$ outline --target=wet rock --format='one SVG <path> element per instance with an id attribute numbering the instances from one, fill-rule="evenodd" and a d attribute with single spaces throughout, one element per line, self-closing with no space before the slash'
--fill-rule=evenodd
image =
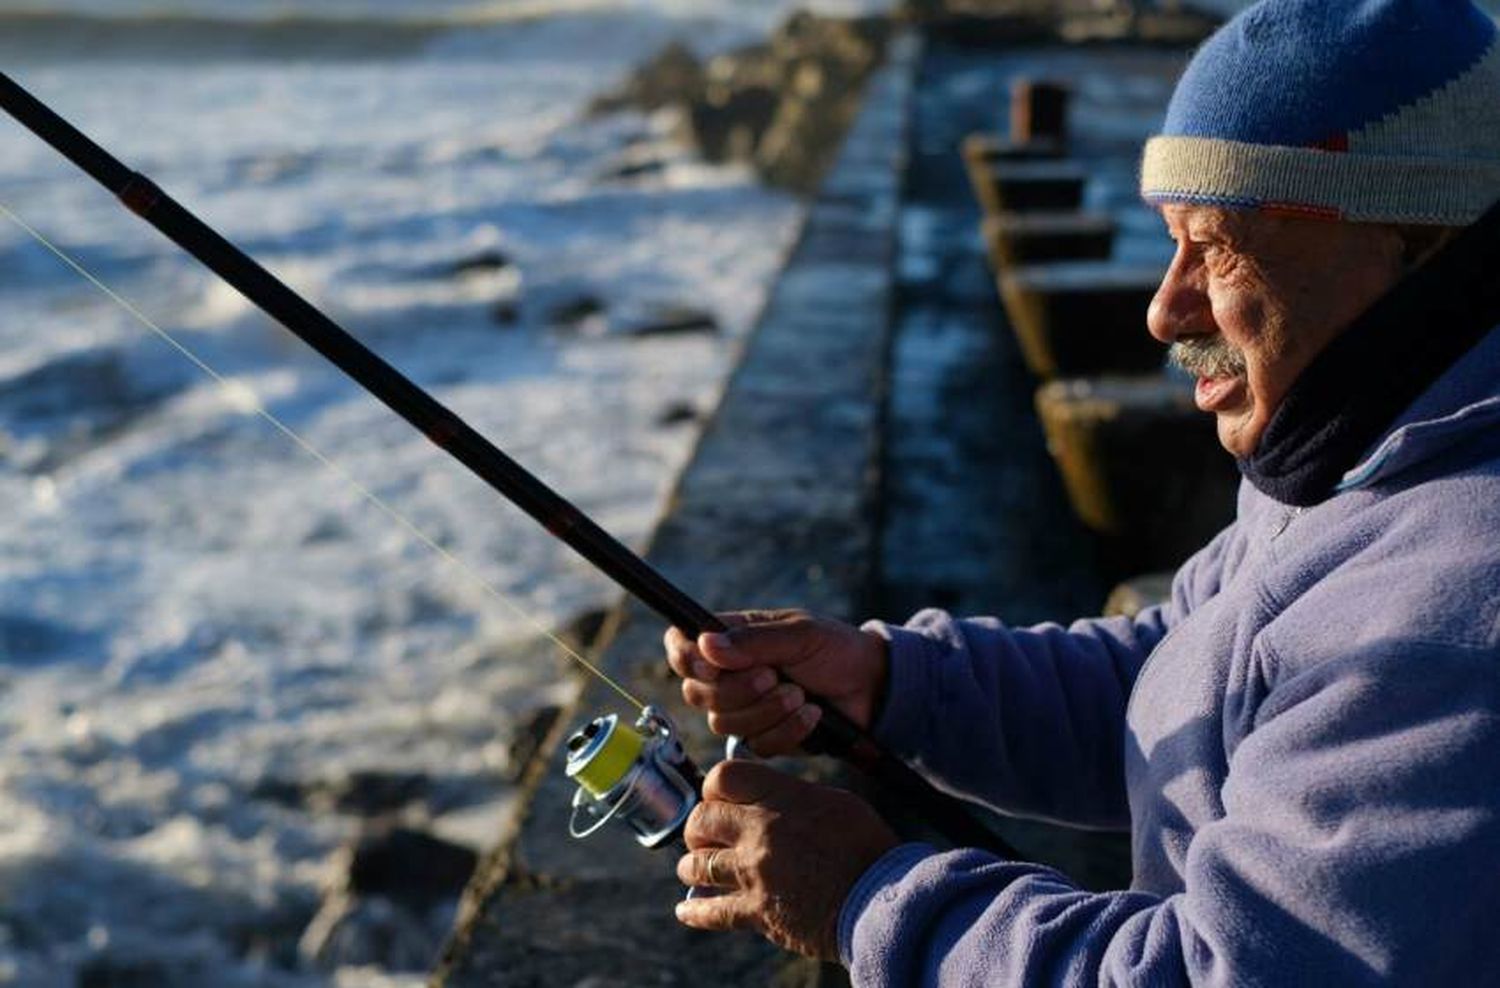
<path id="1" fill-rule="evenodd" d="M 58 438 L 57 447 L 45 453 L 39 461 L 26 464 L 29 469 L 43 472 L 57 467 L 73 453 L 89 448 L 101 438 L 122 429 L 181 390 L 187 381 L 187 371 L 171 362 L 152 359 L 133 360 L 131 351 L 94 351 L 65 355 L 0 383 L 0 414 L 19 436 L 49 435 Z"/>
<path id="2" fill-rule="evenodd" d="M 477 854 L 472 850 L 418 830 L 402 827 L 373 826 L 366 830 L 356 841 L 340 850 L 336 859 L 338 869 L 345 877 L 341 887 L 357 896 L 382 895 L 394 901 L 422 908 L 459 896 L 478 862 Z"/>
<path id="3" fill-rule="evenodd" d="M 444 272 L 451 276 L 460 277 L 477 274 L 485 274 L 514 267 L 514 262 L 510 256 L 497 249 L 487 249 L 447 265 Z"/>
<path id="4" fill-rule="evenodd" d="M 116 957 L 105 955 L 87 959 L 77 970 L 75 983 L 78 988 L 156 988 L 171 983 L 172 977 L 167 965 L 159 961 L 149 959 Z"/>
<path id="5" fill-rule="evenodd" d="M 676 402 L 667 406 L 655 417 L 654 424 L 660 428 L 668 428 L 697 421 L 699 417 L 698 409 L 692 404 L 687 402 Z"/>
<path id="6" fill-rule="evenodd" d="M 704 66 L 682 45 L 673 45 L 642 66 L 620 90 L 594 103 L 595 112 L 634 108 L 648 112 L 667 107 L 681 111 L 680 137 L 708 162 L 752 162 L 765 180 L 799 190 L 811 189 L 840 145 L 844 133 L 857 110 L 864 81 L 881 62 L 890 27 L 884 18 L 828 18 L 800 12 L 783 23 L 767 43 L 749 46 L 717 56 Z M 617 166 L 609 177 L 631 179 L 656 173 L 656 163 L 644 161 Z"/>
<path id="7" fill-rule="evenodd" d="M 297 950 L 306 962 L 326 970 L 347 965 L 378 965 L 389 970 L 426 970 L 435 958 L 456 902 L 479 861 L 474 850 L 407 827 L 371 827 L 336 853 L 333 863 L 335 875 L 323 903 L 301 937 Z"/>
<path id="8" fill-rule="evenodd" d="M 614 112 L 629 108 L 651 111 L 694 98 L 703 90 L 706 71 L 697 56 L 684 44 L 673 41 L 633 72 L 625 84 L 616 91 L 596 99 L 590 108 L 594 115 Z"/>
<path id="9" fill-rule="evenodd" d="M 598 177 L 602 181 L 616 181 L 625 182 L 661 176 L 670 164 L 668 159 L 656 153 L 644 154 L 635 154 L 627 153 L 618 160 L 605 168 Z"/>
<path id="10" fill-rule="evenodd" d="M 363 770 L 335 779 L 301 780 L 270 776 L 257 780 L 248 792 L 252 798 L 284 806 L 307 808 L 320 813 L 338 812 L 370 819 L 384 818 L 414 803 L 427 801 L 433 786 L 432 780 L 424 774 Z"/>
<path id="11" fill-rule="evenodd" d="M 609 610 L 602 608 L 591 608 L 580 612 L 565 622 L 557 631 L 558 636 L 572 648 L 582 650 L 590 649 L 597 639 L 609 615 Z"/>
<path id="12" fill-rule="evenodd" d="M 602 330 L 606 309 L 605 303 L 596 296 L 589 294 L 581 294 L 561 301 L 549 308 L 545 316 L 545 323 L 554 328 L 577 331 L 594 330 Z"/>
<path id="13" fill-rule="evenodd" d="M 298 944 L 298 952 L 306 964 L 326 971 L 346 967 L 377 967 L 390 971 L 424 971 L 430 968 L 441 946 L 442 934 L 433 930 L 438 923 L 407 906 L 383 896 L 362 897 L 339 892 L 328 899 L 305 930 Z"/>
<path id="14" fill-rule="evenodd" d="M 518 722 L 507 747 L 505 780 L 513 784 L 521 782 L 536 755 L 543 747 L 562 714 L 561 708 L 554 705 L 546 705 L 530 712 Z"/>
<path id="15" fill-rule="evenodd" d="M 325 798 L 336 811 L 369 818 L 383 816 L 411 804 L 425 799 L 430 789 L 430 779 L 422 773 L 401 773 L 370 770 L 352 772 L 347 777 L 327 786 Z"/>
<path id="16" fill-rule="evenodd" d="M 669 306 L 651 310 L 623 323 L 619 328 L 623 335 L 641 338 L 659 336 L 694 334 L 711 334 L 719 332 L 720 327 L 714 314 L 706 310 L 688 306 Z"/>
<path id="17" fill-rule="evenodd" d="M 520 323 L 520 308 L 518 302 L 514 300 L 505 300 L 491 307 L 490 315 L 493 322 L 504 327 L 514 327 Z"/>
<path id="18" fill-rule="evenodd" d="M 762 137 L 770 126 L 780 105 L 780 96 L 776 90 L 767 86 L 758 85 L 736 88 L 727 83 L 711 86 L 702 97 L 691 102 L 686 115 L 687 138 L 705 160 L 711 163 L 751 160 Z"/>

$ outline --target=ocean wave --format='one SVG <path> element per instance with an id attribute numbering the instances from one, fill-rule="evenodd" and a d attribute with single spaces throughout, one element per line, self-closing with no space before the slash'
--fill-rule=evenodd
<path id="1" fill-rule="evenodd" d="M 314 55 L 321 56 L 398 54 L 420 48 L 434 38 L 459 30 L 516 25 L 552 18 L 618 10 L 631 5 L 621 0 L 511 0 L 507 2 L 447 7 L 428 5 L 414 13 L 393 8 L 324 8 L 315 12 L 243 5 L 224 7 L 200 4 L 192 8 L 147 6 L 136 9 L 0 9 L 0 53 L 20 58 L 137 56 L 218 57 L 229 55 Z"/>

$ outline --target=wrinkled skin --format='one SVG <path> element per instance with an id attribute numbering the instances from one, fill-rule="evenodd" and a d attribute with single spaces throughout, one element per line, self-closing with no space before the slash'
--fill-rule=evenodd
<path id="1" fill-rule="evenodd" d="M 1200 409 L 1216 414 L 1220 443 L 1238 458 L 1250 457 L 1285 394 L 1308 364 L 1404 273 L 1404 242 L 1397 228 L 1197 206 L 1166 205 L 1161 212 L 1178 250 L 1146 317 L 1151 334 L 1163 343 L 1187 345 L 1173 348 L 1173 360 L 1199 377 L 1196 400 Z M 1227 364 L 1241 365 L 1225 374 Z"/>
<path id="2" fill-rule="evenodd" d="M 719 894 L 680 902 L 675 914 L 685 925 L 709 930 L 752 929 L 784 949 L 823 960 L 838 959 L 837 921 L 841 907 L 858 877 L 899 841 L 868 804 L 843 790 L 810 784 L 756 762 L 734 761 L 718 764 L 705 778 L 704 799 L 691 814 L 684 836 L 690 851 L 678 861 L 677 874 L 686 885 L 719 889 Z"/>

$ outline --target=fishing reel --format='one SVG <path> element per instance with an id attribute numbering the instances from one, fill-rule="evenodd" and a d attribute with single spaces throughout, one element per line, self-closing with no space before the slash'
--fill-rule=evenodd
<path id="1" fill-rule="evenodd" d="M 568 831 L 577 840 L 589 837 L 615 818 L 629 826 L 642 846 L 654 849 L 680 839 L 688 817 L 700 799 L 702 776 L 685 751 L 672 721 L 655 707 L 647 706 L 633 726 L 623 723 L 616 714 L 599 717 L 572 735 L 567 743 L 566 775 L 580 785 L 573 798 Z"/>

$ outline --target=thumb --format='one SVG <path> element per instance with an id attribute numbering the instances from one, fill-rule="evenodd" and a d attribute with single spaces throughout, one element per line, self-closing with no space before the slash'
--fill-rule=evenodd
<path id="1" fill-rule="evenodd" d="M 807 784 L 796 778 L 760 762 L 744 760 L 726 760 L 713 767 L 706 775 L 702 789 L 704 799 L 746 805 L 776 802 L 790 794 L 801 791 Z"/>

